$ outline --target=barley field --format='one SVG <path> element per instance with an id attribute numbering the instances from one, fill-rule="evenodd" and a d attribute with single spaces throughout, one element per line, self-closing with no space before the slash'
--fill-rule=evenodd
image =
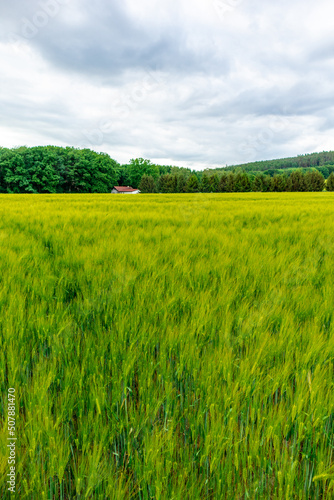
<path id="1" fill-rule="evenodd" d="M 0 498 L 37 499 L 193 500 L 218 499 L 334 499 L 334 320 L 334 193 L 270 193 L 113 196 L 109 195 L 0 195 L 0 303 L 1 465 Z M 8 492 L 7 401 L 9 387 L 15 389 L 16 413 L 16 494 Z"/>

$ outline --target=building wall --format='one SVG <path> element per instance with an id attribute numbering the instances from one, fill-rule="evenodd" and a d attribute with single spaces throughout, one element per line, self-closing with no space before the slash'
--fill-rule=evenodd
<path id="1" fill-rule="evenodd" d="M 110 192 L 113 194 L 137 194 L 141 192 L 138 190 L 131 192 L 123 192 L 119 193 L 116 189 L 114 189 Z"/>

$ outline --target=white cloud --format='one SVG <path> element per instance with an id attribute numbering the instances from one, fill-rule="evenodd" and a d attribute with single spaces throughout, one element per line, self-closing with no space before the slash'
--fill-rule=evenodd
<path id="1" fill-rule="evenodd" d="M 328 0 L 316 3 L 298 0 L 292 4 L 286 0 L 264 4 L 258 0 L 251 2 L 236 0 L 170 0 L 116 1 L 111 4 L 103 0 L 33 0 L 29 2 L 18 1 L 0 6 L 1 22 L 0 55 L 2 70 L 0 75 L 2 119 L 0 123 L 1 146 L 49 144 L 85 146 L 108 153 L 122 163 L 140 155 L 160 162 L 197 167 L 279 157 L 333 148 L 332 141 L 334 122 L 332 117 L 334 62 L 333 54 L 334 40 L 331 23 L 334 7 Z"/>

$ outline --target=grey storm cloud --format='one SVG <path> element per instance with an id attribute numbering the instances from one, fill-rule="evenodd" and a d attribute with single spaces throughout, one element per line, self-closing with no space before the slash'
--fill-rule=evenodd
<path id="1" fill-rule="evenodd" d="M 56 143 L 62 145 L 83 146 L 105 151 L 122 163 L 135 156 L 146 156 L 158 161 L 196 167 L 222 165 L 328 149 L 332 149 L 334 92 L 331 84 L 334 74 L 334 38 L 330 21 L 334 8 L 329 0 L 314 2 L 297 0 L 292 4 L 286 0 L 264 5 L 261 1 L 223 0 L 142 0 L 139 4 L 133 0 L 120 1 L 94 0 L 18 0 L 0 4 L 1 115 L 0 128 L 3 146 L 8 146 Z"/>
<path id="2" fill-rule="evenodd" d="M 129 69 L 149 68 L 155 70 L 175 70 L 182 73 L 191 71 L 202 72 L 210 71 L 212 53 L 203 46 L 194 48 L 188 45 L 186 36 L 182 28 L 182 20 L 178 20 L 158 30 L 154 24 L 154 20 L 147 25 L 139 24 L 137 18 L 129 15 L 124 3 L 116 1 L 109 3 L 104 0 L 82 1 L 77 5 L 80 10 L 79 21 L 71 23 L 77 12 L 68 9 L 71 0 L 35 0 L 26 5 L 25 1 L 17 3 L 15 11 L 11 6 L 7 11 L 3 8 L 3 19 L 9 19 L 14 29 L 11 33 L 27 39 L 48 60 L 54 64 L 67 70 L 74 70 L 90 76 L 102 76 L 116 74 Z M 225 57 L 220 60 L 220 71 L 228 65 Z"/>

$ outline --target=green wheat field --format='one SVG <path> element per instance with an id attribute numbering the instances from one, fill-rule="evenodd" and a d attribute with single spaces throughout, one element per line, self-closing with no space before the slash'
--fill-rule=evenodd
<path id="1" fill-rule="evenodd" d="M 152 195 L 0 195 L 0 281 L 1 471 L 0 498 L 37 499 L 194 500 L 211 499 L 334 499 L 334 193 L 279 193 Z M 16 494 L 8 492 L 7 404 L 8 388 L 16 388 Z"/>

